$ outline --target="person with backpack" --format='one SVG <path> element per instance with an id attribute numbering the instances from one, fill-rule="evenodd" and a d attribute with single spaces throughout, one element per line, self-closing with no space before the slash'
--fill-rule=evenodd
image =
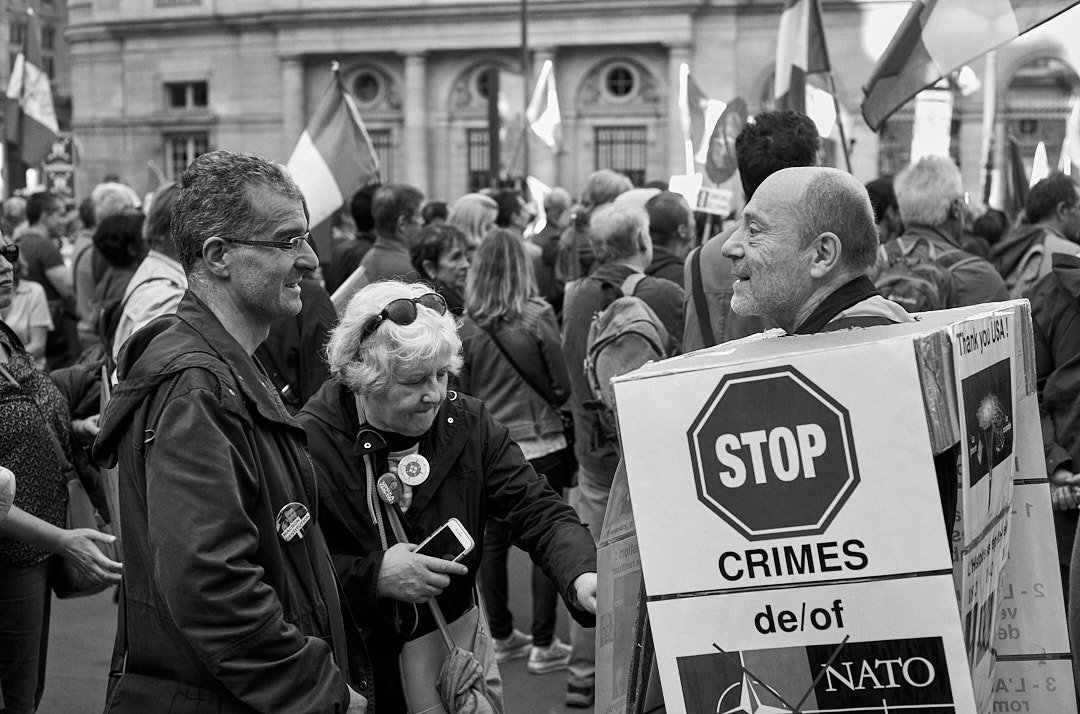
<path id="1" fill-rule="evenodd" d="M 1059 253 L 1074 255 L 1080 254 L 1080 233 L 1080 196 L 1072 179 L 1063 173 L 1055 172 L 1034 185 L 1026 197 L 1023 222 L 1012 231 L 1006 239 L 994 247 L 991 257 L 994 266 L 1003 277 L 1011 298 L 1019 298 L 1028 293 L 1040 279 L 1052 271 L 1052 255 Z"/>
<path id="2" fill-rule="evenodd" d="M 617 435 L 612 429 L 612 415 L 593 389 L 585 366 L 588 356 L 592 365 L 631 364 L 670 356 L 678 351 L 683 325 L 683 290 L 675 283 L 643 273 L 653 258 L 647 211 L 632 204 L 615 202 L 599 207 L 590 217 L 589 238 L 598 266 L 594 273 L 566 284 L 562 331 L 562 348 L 571 380 L 571 408 L 575 423 L 575 455 L 579 463 L 578 488 L 571 491 L 571 502 L 596 539 L 600 534 L 611 485 L 620 457 Z M 572 626 L 571 637 L 574 650 L 570 662 L 566 704 L 585 708 L 593 704 L 595 673 L 595 634 Z M 663 352 L 659 354 L 643 332 L 667 337 Z M 617 340 L 618 330 L 610 329 L 620 324 L 634 330 L 631 339 Z M 594 350 L 601 341 L 611 349 Z M 606 381 L 594 371 L 594 382 Z M 619 301 L 614 310 L 606 309 Z"/>
<path id="3" fill-rule="evenodd" d="M 562 407 L 570 396 L 570 386 L 553 307 L 539 296 L 530 264 L 519 237 L 509 229 L 490 232 L 477 249 L 466 284 L 466 313 L 461 329 L 464 363 L 457 382 L 460 390 L 483 401 L 498 421 L 504 425 L 531 465 L 560 496 L 570 485 L 576 465 L 564 431 Z M 531 577 L 532 611 L 531 637 L 517 630 L 508 603 L 507 559 L 513 533 L 509 520 L 488 515 L 484 539 L 484 560 L 480 576 L 497 662 L 528 656 L 526 671 L 536 675 L 566 668 L 572 648 L 555 637 L 558 597 L 557 585 L 534 563 Z"/>
<path id="4" fill-rule="evenodd" d="M 960 249 L 969 198 L 963 187 L 960 171 L 949 157 L 927 156 L 904 169 L 895 178 L 894 187 L 905 231 L 881 246 L 874 283 L 883 296 L 901 305 L 910 313 L 973 305 L 1009 299 L 1009 293 L 1000 275 L 988 261 Z"/>

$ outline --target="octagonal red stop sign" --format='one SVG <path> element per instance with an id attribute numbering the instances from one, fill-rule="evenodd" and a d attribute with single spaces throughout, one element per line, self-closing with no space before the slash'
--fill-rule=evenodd
<path id="1" fill-rule="evenodd" d="M 794 368 L 785 366 L 726 375 L 687 431 L 699 500 L 749 539 L 818 534 L 824 531 L 860 481 L 848 410 Z"/>

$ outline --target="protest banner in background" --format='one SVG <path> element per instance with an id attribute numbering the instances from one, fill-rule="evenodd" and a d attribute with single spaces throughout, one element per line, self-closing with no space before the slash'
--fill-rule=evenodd
<path id="1" fill-rule="evenodd" d="M 1004 633 L 1001 604 L 1020 591 L 999 585 L 1012 534 L 1010 503 L 1019 445 L 1013 418 L 1018 413 L 1016 384 L 1033 382 L 1027 304 L 1015 302 L 922 315 L 919 323 L 802 337 L 738 342 L 648 366 L 614 381 L 623 445 L 656 658 L 669 711 L 895 711 L 897 707 L 946 712 L 989 711 L 991 692 L 1000 706 L 1037 702 L 1029 693 L 1035 684 L 1050 692 L 1072 688 L 1068 661 L 1040 660 L 1022 672 L 1009 660 L 1003 672 L 1024 682 L 993 679 L 993 642 Z M 966 592 L 955 593 L 942 509 L 926 507 L 940 502 L 932 457 L 948 433 L 959 434 L 967 486 L 957 556 Z M 979 342 L 962 364 L 953 363 L 954 338 L 973 332 Z"/>

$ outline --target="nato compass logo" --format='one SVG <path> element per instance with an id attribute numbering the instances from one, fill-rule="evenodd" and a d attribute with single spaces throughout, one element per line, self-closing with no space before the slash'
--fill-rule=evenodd
<path id="1" fill-rule="evenodd" d="M 677 658 L 686 711 L 695 714 L 878 714 L 905 712 L 916 714 L 955 714 L 950 680 L 941 637 L 897 639 L 763 650 L 715 653 Z"/>
<path id="2" fill-rule="evenodd" d="M 715 710 L 716 714 L 793 714 L 794 709 L 779 703 L 779 697 L 763 685 L 755 682 L 749 674 L 744 673 L 740 682 L 731 685 L 721 694 Z"/>

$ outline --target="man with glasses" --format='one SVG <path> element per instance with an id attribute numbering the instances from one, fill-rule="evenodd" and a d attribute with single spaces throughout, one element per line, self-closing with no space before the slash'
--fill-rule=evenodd
<path id="1" fill-rule="evenodd" d="M 221 151 L 199 156 L 183 174 L 173 210 L 171 235 L 189 286 L 173 316 L 161 317 L 134 334 L 121 351 L 117 369 L 120 381 L 105 414 L 95 452 L 99 459 L 119 463 L 125 563 L 124 594 L 118 641 L 126 645 L 126 672 L 145 675 L 143 682 L 162 702 L 195 689 L 212 710 L 365 712 L 367 700 L 345 682 L 346 649 L 341 607 L 326 545 L 316 521 L 318 514 L 315 477 L 299 425 L 289 416 L 268 378 L 251 356 L 277 318 L 294 316 L 301 309 L 300 280 L 318 265 L 307 239 L 308 215 L 300 190 L 280 166 L 258 158 Z"/>
<path id="2" fill-rule="evenodd" d="M 943 304 L 934 305 L 931 309 L 953 308 L 1009 299 L 1008 291 L 1000 275 L 988 261 L 960 249 L 969 198 L 963 187 L 960 171 L 950 158 L 939 156 L 927 156 L 904 169 L 895 178 L 894 187 L 902 221 L 905 229 L 903 234 L 885 243 L 882 248 L 886 255 L 903 254 L 913 261 L 935 261 L 949 276 L 951 284 L 942 299 Z M 910 310 L 927 308 L 905 305 Z M 890 293 L 883 288 L 882 293 L 889 297 Z M 878 287 L 883 286 L 879 276 Z"/>
<path id="3" fill-rule="evenodd" d="M 1007 238 L 994 247 L 991 260 L 1004 279 L 1012 298 L 1022 298 L 1039 279 L 1051 272 L 1053 253 L 1076 255 L 1080 250 L 1080 197 L 1073 179 L 1063 173 L 1055 172 L 1031 188 L 1026 198 L 1023 223 L 1008 233 Z"/>

